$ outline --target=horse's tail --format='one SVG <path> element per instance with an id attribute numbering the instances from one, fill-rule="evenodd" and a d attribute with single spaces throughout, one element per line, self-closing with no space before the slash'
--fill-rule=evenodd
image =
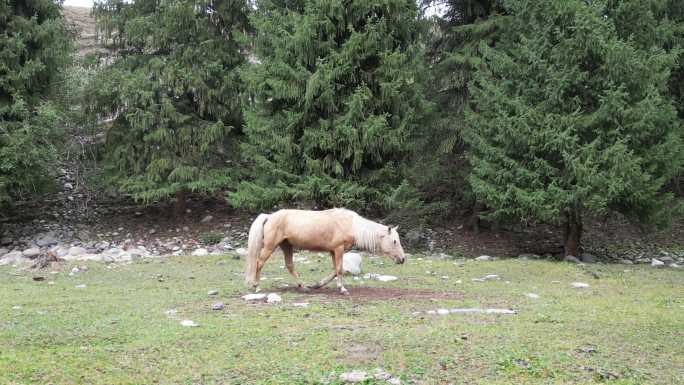
<path id="1" fill-rule="evenodd" d="M 270 215 L 262 213 L 255 219 L 250 228 L 248 239 L 248 250 L 245 273 L 245 280 L 248 285 L 256 286 L 257 261 L 263 247 L 264 230 L 264 226 Z"/>

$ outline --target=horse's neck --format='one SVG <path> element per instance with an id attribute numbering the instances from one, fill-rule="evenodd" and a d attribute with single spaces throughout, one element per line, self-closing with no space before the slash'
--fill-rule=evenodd
<path id="1" fill-rule="evenodd" d="M 376 252 L 380 246 L 380 232 L 382 225 L 364 218 L 356 214 L 353 221 L 354 245 L 358 248 L 372 253 Z"/>

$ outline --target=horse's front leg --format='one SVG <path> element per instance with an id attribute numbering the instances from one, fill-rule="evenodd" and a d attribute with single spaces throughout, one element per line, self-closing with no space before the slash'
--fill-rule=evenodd
<path id="1" fill-rule="evenodd" d="M 337 273 L 336 272 L 335 253 L 334 252 L 330 252 L 331 259 L 333 266 L 333 272 L 329 275 L 325 277 L 320 281 L 319 282 L 312 285 L 308 286 L 308 288 L 313 289 L 318 289 L 325 286 L 326 285 L 335 277 Z"/>
<path id="2" fill-rule="evenodd" d="M 335 269 L 337 286 L 341 294 L 345 295 L 349 295 L 348 290 L 344 287 L 343 282 L 343 263 L 344 247 L 340 247 L 335 250 L 334 257 L 335 265 Z"/>

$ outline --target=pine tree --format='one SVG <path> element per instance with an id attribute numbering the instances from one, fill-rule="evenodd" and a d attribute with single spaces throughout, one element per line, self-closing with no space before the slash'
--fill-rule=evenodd
<path id="1" fill-rule="evenodd" d="M 105 66 L 92 83 L 90 104 L 93 111 L 102 117 L 115 116 L 107 133 L 106 166 L 110 180 L 124 192 L 145 203 L 176 196 L 176 214 L 184 213 L 185 196 L 187 192 L 212 193 L 232 182 L 235 170 L 227 164 L 235 159 L 237 150 L 236 136 L 240 133 L 242 122 L 240 97 L 242 88 L 237 69 L 245 60 L 237 38 L 247 27 L 248 5 L 246 1 L 228 0 L 174 0 L 170 1 L 140 0 L 131 3 L 120 0 L 110 0 L 96 3 L 95 10 L 99 29 L 107 43 L 117 50 L 118 56 L 111 65 Z"/>
<path id="2" fill-rule="evenodd" d="M 644 45 L 635 40 L 621 37 L 613 19 L 600 2 L 592 3 L 578 0 L 546 1 L 518 0 L 509 2 L 513 18 L 495 49 L 481 45 L 483 64 L 470 88 L 473 98 L 467 117 L 466 139 L 471 147 L 470 157 L 473 168 L 471 183 L 477 195 L 494 209 L 488 214 L 492 217 L 563 224 L 565 231 L 565 255 L 577 255 L 584 217 L 588 215 L 603 215 L 614 209 L 642 222 L 659 223 L 667 218 L 672 196 L 661 192 L 662 185 L 681 169 L 684 158 L 681 123 L 671 100 L 666 94 L 670 73 L 676 64 L 678 52 L 665 50 L 657 45 Z"/>
<path id="3" fill-rule="evenodd" d="M 59 137 L 63 109 L 53 96 L 71 59 L 72 47 L 69 34 L 64 26 L 58 2 L 50 0 L 17 1 L 2 0 L 0 4 L 0 205 L 39 191 L 47 184 L 49 174 L 58 155 L 57 145 Z"/>
<path id="4" fill-rule="evenodd" d="M 494 47 L 506 20 L 506 13 L 501 0 L 423 0 L 420 5 L 424 8 L 438 7 L 443 13 L 428 20 L 427 44 L 428 48 L 429 78 L 426 95 L 435 105 L 435 112 L 416 139 L 416 145 L 419 149 L 411 173 L 413 182 L 421 192 L 424 201 L 443 208 L 434 214 L 447 216 L 457 209 L 468 209 L 471 213 L 469 221 L 473 230 L 478 231 L 478 217 L 481 206 L 468 187 L 469 166 L 466 158 L 467 147 L 462 139 L 465 122 L 464 112 L 469 102 L 468 85 L 481 62 L 479 47 L 482 43 Z"/>
<path id="5" fill-rule="evenodd" d="M 419 29 L 416 17 L 416 3 L 411 0 L 353 0 L 343 1 L 321 0 L 283 1 L 262 0 L 256 3 L 257 11 L 252 20 L 255 30 L 254 53 L 260 62 L 248 68 L 244 75 L 251 101 L 245 113 L 247 141 L 243 151 L 254 167 L 254 179 L 241 183 L 238 190 L 228 197 L 233 205 L 247 207 L 268 207 L 283 201 L 296 200 L 319 206 L 338 206 L 377 208 L 390 206 L 394 189 L 402 183 L 404 161 L 412 149 L 410 139 L 426 106 L 420 80 L 421 51 L 417 44 Z"/>

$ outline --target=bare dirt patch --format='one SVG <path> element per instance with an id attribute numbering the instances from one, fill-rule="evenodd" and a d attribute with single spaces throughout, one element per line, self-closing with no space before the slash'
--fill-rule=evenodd
<path id="1" fill-rule="evenodd" d="M 300 294 L 299 300 L 305 300 L 314 297 L 322 298 L 325 300 L 347 300 L 355 302 L 365 302 L 389 300 L 409 300 L 422 301 L 436 299 L 460 299 L 464 298 L 463 293 L 453 292 L 436 291 L 421 289 L 393 288 L 361 287 L 347 287 L 349 291 L 350 295 L 343 295 L 335 288 L 328 287 L 304 292 L 295 287 L 277 289 L 276 292 L 285 293 L 296 293 Z"/>

